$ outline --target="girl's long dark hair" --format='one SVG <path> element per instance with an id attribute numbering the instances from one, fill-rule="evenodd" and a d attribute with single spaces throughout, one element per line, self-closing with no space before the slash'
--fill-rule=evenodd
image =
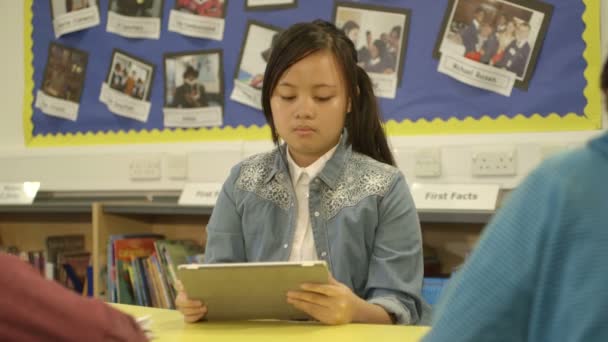
<path id="1" fill-rule="evenodd" d="M 264 76 L 262 94 L 262 104 L 265 117 L 271 129 L 272 139 L 275 144 L 279 144 L 279 139 L 273 119 L 270 101 L 274 90 L 280 78 L 289 67 L 311 54 L 323 50 L 330 51 L 335 57 L 342 70 L 342 74 L 346 83 L 347 95 L 351 103 L 351 111 L 346 115 L 345 126 L 348 132 L 348 142 L 352 147 L 354 151 L 364 154 L 378 161 L 395 166 L 395 162 L 386 138 L 377 101 L 373 91 L 373 85 L 367 73 L 357 65 L 357 52 L 354 45 L 346 35 L 332 24 L 321 20 L 316 20 L 309 23 L 299 23 L 292 26 L 280 34 L 269 58 Z"/>

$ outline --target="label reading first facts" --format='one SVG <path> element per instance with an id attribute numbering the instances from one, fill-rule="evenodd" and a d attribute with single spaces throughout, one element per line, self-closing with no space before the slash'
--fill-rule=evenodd
<path id="1" fill-rule="evenodd" d="M 495 184 L 486 185 L 472 184 L 427 184 L 413 183 L 411 190 L 417 209 L 434 209 L 439 210 L 450 209 L 454 210 L 458 209 L 463 210 L 494 210 L 495 208 L 499 190 L 499 186 Z"/>
<path id="2" fill-rule="evenodd" d="M 425 200 L 464 200 L 462 201 L 471 200 L 477 200 L 478 196 L 477 194 L 472 192 L 464 193 L 454 191 L 450 192 L 442 192 L 440 193 L 432 191 L 428 191 L 425 195 Z"/>
<path id="3" fill-rule="evenodd" d="M 40 182 L 23 182 L 21 183 L 0 183 L 0 205 L 17 205 L 32 204 L 35 197 L 40 187 Z"/>

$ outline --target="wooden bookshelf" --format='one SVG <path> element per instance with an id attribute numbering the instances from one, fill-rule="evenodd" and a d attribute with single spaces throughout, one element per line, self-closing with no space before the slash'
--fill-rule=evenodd
<path id="1" fill-rule="evenodd" d="M 46 199 L 29 206 L 0 206 L 0 237 L 4 245 L 13 245 L 22 250 L 44 250 L 46 238 L 54 235 L 81 234 L 85 235 L 85 248 L 92 253 L 92 264 L 94 272 L 94 296 L 100 297 L 107 281 L 100 272 L 107 263 L 107 243 L 109 235 L 137 233 L 161 233 L 168 239 L 192 239 L 204 245 L 206 241 L 206 227 L 213 207 L 190 207 L 177 205 L 177 195 L 151 199 L 143 195 L 126 197 L 123 201 L 119 195 L 114 198 L 71 198 L 67 200 Z M 419 210 L 425 249 L 433 251 L 440 261 L 442 273 L 448 274 L 463 261 L 467 251 L 472 249 L 485 225 L 492 217 L 494 211 L 443 211 Z"/>
<path id="2" fill-rule="evenodd" d="M 148 233 L 155 233 L 164 235 L 168 239 L 190 239 L 196 241 L 204 246 L 206 242 L 206 227 L 212 208 L 198 207 L 181 207 L 173 203 L 127 202 L 113 202 L 111 203 L 93 203 L 92 208 L 93 256 L 92 260 L 94 277 L 94 295 L 99 297 L 107 279 L 101 279 L 102 269 L 107 263 L 107 245 L 109 236 L 121 234 Z"/>

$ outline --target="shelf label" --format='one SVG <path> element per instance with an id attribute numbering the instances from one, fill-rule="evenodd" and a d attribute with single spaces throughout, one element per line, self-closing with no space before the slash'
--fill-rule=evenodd
<path id="1" fill-rule="evenodd" d="M 215 206 L 218 197 L 222 187 L 222 183 L 191 183 L 185 185 L 178 202 L 179 205 L 194 206 Z"/>
<path id="2" fill-rule="evenodd" d="M 414 183 L 411 187 L 412 196 L 416 205 L 417 209 L 434 209 L 443 210 L 447 209 L 458 210 L 495 210 L 499 189 L 499 185 L 495 184 L 428 184 Z"/>
<path id="3" fill-rule="evenodd" d="M 23 182 L 21 183 L 0 183 L 0 205 L 23 205 L 32 204 L 40 187 L 40 182 Z"/>

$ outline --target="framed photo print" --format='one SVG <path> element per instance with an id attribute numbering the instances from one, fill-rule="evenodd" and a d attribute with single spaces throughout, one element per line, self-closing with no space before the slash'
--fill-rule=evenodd
<path id="1" fill-rule="evenodd" d="M 106 82 L 110 88 L 122 93 L 132 98 L 149 101 L 150 97 L 151 89 L 155 66 L 143 60 L 119 50 L 114 50 L 112 57 L 111 65 Z"/>
<path id="2" fill-rule="evenodd" d="M 81 101 L 84 85 L 88 60 L 88 53 L 84 51 L 53 42 L 50 42 L 48 50 L 48 54 L 40 88 L 36 94 L 36 98 L 35 107 L 40 109 L 45 114 L 68 120 L 76 121 L 78 117 L 79 106 Z"/>
<path id="3" fill-rule="evenodd" d="M 165 78 L 164 108 L 165 126 L 170 127 L 189 127 L 218 126 L 222 123 L 224 100 L 224 94 L 222 56 L 222 50 L 206 50 L 202 51 L 195 51 L 164 54 Z"/>
<path id="4" fill-rule="evenodd" d="M 160 39 L 161 25 L 164 4 L 164 0 L 110 0 L 109 2 L 106 31 L 121 35 L 128 38 L 137 38 Z"/>
<path id="5" fill-rule="evenodd" d="M 411 11 L 405 8 L 396 8 L 341 2 L 337 2 L 334 11 L 334 24 L 346 34 L 354 44 L 358 55 L 358 63 L 368 74 L 374 84 L 374 90 L 377 96 L 387 98 L 395 98 L 396 90 L 401 83 L 403 75 L 403 67 L 405 58 Z"/>
<path id="6" fill-rule="evenodd" d="M 281 30 L 280 28 L 254 21 L 249 21 L 247 27 L 245 37 L 241 49 L 238 65 L 234 77 L 235 81 L 231 99 L 236 101 L 253 107 L 260 110 L 262 109 L 261 98 L 261 93 L 263 78 L 267 62 L 270 56 L 271 50 Z"/>
<path id="7" fill-rule="evenodd" d="M 55 37 L 58 38 L 63 35 L 96 26 L 100 23 L 100 18 L 98 2 L 97 0 L 48 0 L 50 3 L 50 11 Z"/>
<path id="8" fill-rule="evenodd" d="M 224 34 L 227 0 L 174 0 L 175 4 L 169 16 L 168 30 L 182 34 L 190 37 L 212 39 L 222 41 Z"/>
<path id="9" fill-rule="evenodd" d="M 77 103 L 79 103 L 82 95 L 88 58 L 87 52 L 76 49 L 56 43 L 50 43 L 48 56 L 42 83 L 42 91 L 47 95 L 55 98 Z"/>
<path id="10" fill-rule="evenodd" d="M 514 79 L 514 86 L 526 91 L 535 68 L 551 18 L 553 6 L 540 1 L 510 0 L 450 0 L 448 5 L 434 51 L 434 58 L 440 58 L 444 54 L 448 54 L 455 60 L 465 60 L 473 75 L 482 74 L 495 76 L 482 77 L 482 81 L 490 81 L 492 77 L 496 77 L 499 82 L 503 74 L 510 74 Z"/>

